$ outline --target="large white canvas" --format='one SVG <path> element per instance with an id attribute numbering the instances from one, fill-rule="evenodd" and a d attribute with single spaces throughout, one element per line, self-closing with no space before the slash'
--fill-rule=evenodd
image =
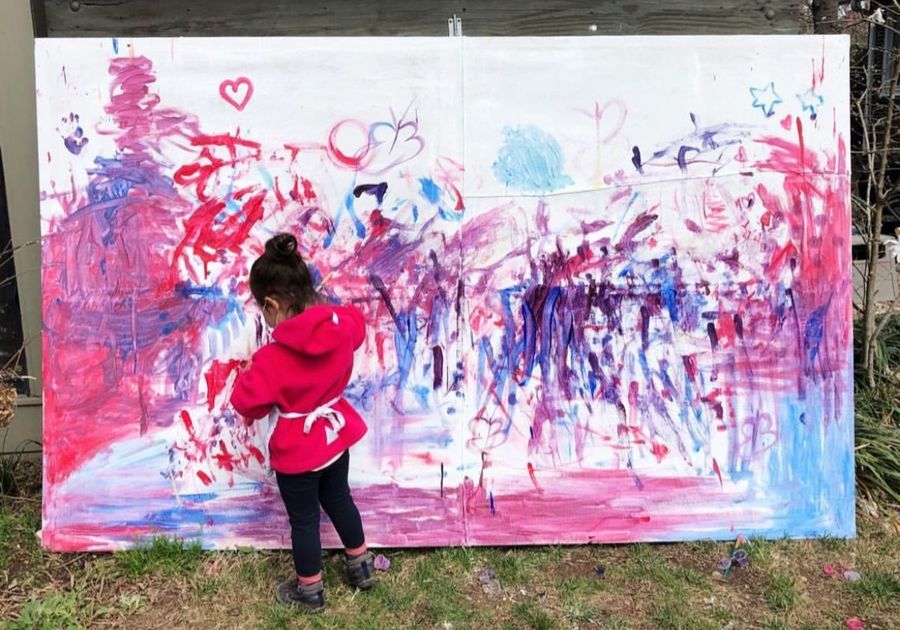
<path id="1" fill-rule="evenodd" d="M 36 51 L 44 249 L 45 388 L 45 544 L 58 549 L 113 549 L 157 533 L 200 538 L 207 546 L 283 546 L 288 532 L 276 490 L 256 457 L 262 432 L 235 417 L 226 403 L 236 367 L 265 338 L 245 284 L 247 268 L 271 233 L 295 231 L 330 299 L 360 305 L 371 328 L 347 394 L 370 424 L 370 434 L 352 453 L 353 483 L 373 545 L 507 544 L 731 537 L 737 529 L 759 536 L 853 534 L 852 392 L 851 381 L 847 39 L 840 37 L 708 37 L 700 38 L 208 39 L 44 40 Z"/>

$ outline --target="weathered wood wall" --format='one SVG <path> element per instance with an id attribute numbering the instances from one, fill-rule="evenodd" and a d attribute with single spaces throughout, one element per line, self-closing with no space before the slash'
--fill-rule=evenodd
<path id="1" fill-rule="evenodd" d="M 54 37 L 125 36 L 265 36 L 309 35 L 330 36 L 447 35 L 447 19 L 454 14 L 461 18 L 464 36 L 578 35 L 751 34 L 792 34 L 812 32 L 810 3 L 806 0 L 574 0 L 488 0 L 465 2 L 438 0 L 333 0 L 316 3 L 302 0 L 32 0 L 36 35 Z"/>

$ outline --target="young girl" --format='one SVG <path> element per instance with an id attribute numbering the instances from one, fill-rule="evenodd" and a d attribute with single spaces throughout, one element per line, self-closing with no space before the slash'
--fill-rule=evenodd
<path id="1" fill-rule="evenodd" d="M 349 448 L 359 441 L 367 430 L 362 418 L 341 395 L 351 377 L 354 352 L 364 341 L 365 321 L 357 308 L 325 305 L 315 290 L 308 268 L 297 251 L 297 239 L 291 234 L 280 234 L 266 242 L 265 251 L 252 265 L 249 280 L 251 293 L 261 308 L 266 324 L 273 329 L 273 341 L 255 352 L 250 369 L 238 375 L 231 399 L 235 410 L 250 421 L 269 416 L 270 426 L 267 439 L 268 461 L 275 474 L 291 525 L 292 549 L 297 578 L 279 584 L 276 593 L 279 602 L 317 612 L 326 607 L 321 576 L 320 503 L 338 532 L 346 553 L 345 579 L 353 588 L 368 589 L 375 584 L 374 561 L 366 546 L 360 515 L 348 487 Z"/>

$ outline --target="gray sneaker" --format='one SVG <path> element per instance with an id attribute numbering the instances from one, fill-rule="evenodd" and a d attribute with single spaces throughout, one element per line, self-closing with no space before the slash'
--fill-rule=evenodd
<path id="1" fill-rule="evenodd" d="M 376 581 L 374 562 L 374 555 L 369 551 L 359 556 L 351 557 L 346 557 L 345 579 L 349 586 L 362 590 L 366 590 L 370 589 L 375 585 Z"/>
<path id="2" fill-rule="evenodd" d="M 315 613 L 322 612 L 325 608 L 324 586 L 321 580 L 311 585 L 302 585 L 296 578 L 282 582 L 278 586 L 276 592 L 276 598 L 281 603 L 296 608 L 301 608 Z"/>

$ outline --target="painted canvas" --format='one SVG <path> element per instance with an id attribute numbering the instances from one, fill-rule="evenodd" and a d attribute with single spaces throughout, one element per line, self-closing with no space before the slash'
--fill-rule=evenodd
<path id="1" fill-rule="evenodd" d="M 360 306 L 370 328 L 346 396 L 363 413 L 371 432 L 351 454 L 351 480 L 371 545 L 391 547 L 652 541 L 759 536 L 854 535 L 848 56 L 846 37 L 669 38 L 95 39 L 38 41 L 36 50 L 43 242 L 44 468 L 43 545 L 58 551 L 120 549 L 158 534 L 199 540 L 208 548 L 289 546 L 289 530 L 277 489 L 261 464 L 265 427 L 247 423 L 228 406 L 229 392 L 241 363 L 268 337 L 246 285 L 249 266 L 274 232 L 293 231 L 328 300 Z"/>

